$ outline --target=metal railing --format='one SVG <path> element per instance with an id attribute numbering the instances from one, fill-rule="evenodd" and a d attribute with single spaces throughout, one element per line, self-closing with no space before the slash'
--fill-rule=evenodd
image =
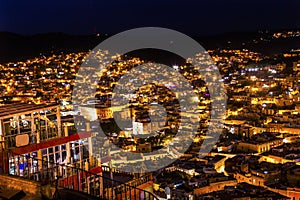
<path id="1" fill-rule="evenodd" d="M 74 190 L 97 198 L 109 200 L 124 200 L 122 199 L 131 200 L 154 200 L 158 199 L 155 195 L 148 191 L 139 188 L 137 187 L 150 181 L 151 181 L 151 175 L 146 175 L 139 178 L 139 179 L 130 181 L 126 183 L 111 179 L 102 175 L 102 173 L 97 174 L 89 171 L 72 166 L 52 163 L 48 161 L 16 154 L 11 151 L 2 151 L 0 154 L 0 162 L 1 172 L 9 175 L 18 176 L 30 180 L 37 181 L 45 185 L 50 184 L 54 187 L 56 182 L 58 182 L 58 186 L 65 189 Z M 60 177 L 58 181 L 56 177 Z"/>

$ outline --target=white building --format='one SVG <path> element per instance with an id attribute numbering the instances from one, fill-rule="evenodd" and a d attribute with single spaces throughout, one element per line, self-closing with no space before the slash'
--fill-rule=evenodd
<path id="1" fill-rule="evenodd" d="M 144 134 L 143 125 L 143 123 L 137 122 L 133 122 L 133 135 L 140 135 Z"/>

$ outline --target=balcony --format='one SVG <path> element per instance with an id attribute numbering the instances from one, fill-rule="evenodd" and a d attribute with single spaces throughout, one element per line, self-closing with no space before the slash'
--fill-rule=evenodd
<path id="1" fill-rule="evenodd" d="M 89 170 L 74 167 L 69 165 L 60 165 L 46 161 L 20 155 L 7 151 L 2 151 L 0 154 L 0 163 L 2 167 L 2 174 L 17 177 L 28 180 L 38 182 L 42 185 L 49 185 L 53 187 L 57 184 L 60 189 L 78 192 L 92 197 L 109 200 L 122 199 L 133 199 L 154 200 L 158 198 L 151 193 L 152 192 L 142 189 L 143 184 L 152 184 L 152 175 L 145 175 L 135 179 L 133 175 L 116 171 L 116 170 L 111 171 L 109 168 L 96 166 L 96 164 L 92 163 L 88 166 Z M 111 180 L 111 173 L 113 178 Z"/>

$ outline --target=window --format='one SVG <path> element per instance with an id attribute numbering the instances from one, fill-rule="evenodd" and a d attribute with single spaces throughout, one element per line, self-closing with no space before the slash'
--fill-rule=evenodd
<path id="1" fill-rule="evenodd" d="M 83 167 L 86 160 L 87 162 L 89 159 L 89 151 L 88 140 L 86 139 L 81 139 L 83 140 L 73 141 L 75 142 L 70 142 L 70 150 L 71 160 L 74 162 L 72 163 L 79 164 L 81 163 Z"/>
<path id="2" fill-rule="evenodd" d="M 49 149 L 43 149 L 42 152 L 43 160 L 46 160 L 48 164 L 53 163 L 61 164 L 65 164 L 67 163 L 66 158 L 67 158 L 66 145 L 64 144 L 62 145 L 60 145 L 48 148 Z"/>
<path id="3" fill-rule="evenodd" d="M 38 133 L 40 133 L 40 137 L 41 141 L 49 139 L 58 136 L 57 119 L 56 113 L 56 109 L 51 109 L 53 110 L 46 110 L 42 111 L 39 113 L 35 113 L 34 115 L 34 119 L 35 123 Z"/>

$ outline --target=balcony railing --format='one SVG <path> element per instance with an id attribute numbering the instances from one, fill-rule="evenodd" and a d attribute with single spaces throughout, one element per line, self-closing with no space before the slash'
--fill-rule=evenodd
<path id="1" fill-rule="evenodd" d="M 108 200 L 121 200 L 125 199 L 136 200 L 156 200 L 158 198 L 148 191 L 136 187 L 147 182 L 151 181 L 151 176 L 147 175 L 135 180 L 125 183 L 105 177 L 101 173 L 97 174 L 86 170 L 67 165 L 63 165 L 52 163 L 48 161 L 16 154 L 10 151 L 2 151 L 0 154 L 0 165 L 2 168 L 2 173 L 21 177 L 25 179 L 37 181 L 43 184 L 50 184 L 54 187 L 56 182 L 58 182 L 58 186 L 62 188 L 81 192 L 91 196 Z M 60 180 L 56 181 L 58 176 Z"/>

